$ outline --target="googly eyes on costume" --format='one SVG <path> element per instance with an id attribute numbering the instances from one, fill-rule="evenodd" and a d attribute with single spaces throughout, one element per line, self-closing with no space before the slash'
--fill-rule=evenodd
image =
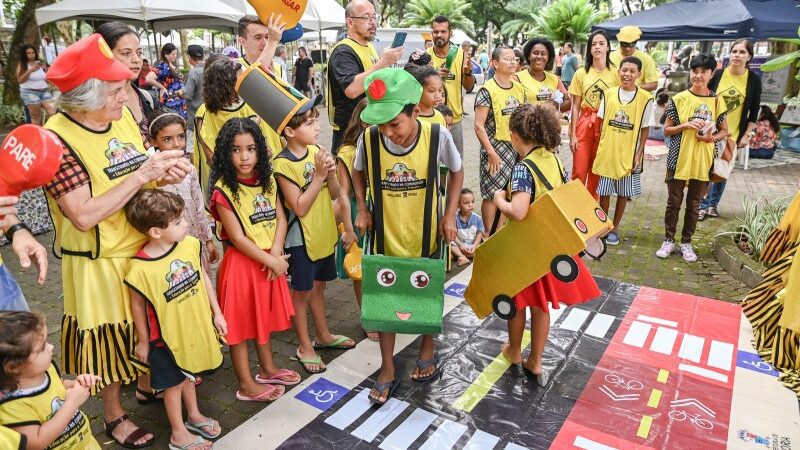
<path id="1" fill-rule="evenodd" d="M 381 286 L 386 287 L 392 286 L 396 280 L 396 276 L 395 272 L 390 269 L 380 269 L 377 274 L 377 281 Z"/>
<path id="2" fill-rule="evenodd" d="M 411 274 L 410 279 L 411 285 L 416 288 L 421 289 L 427 287 L 430 282 L 430 277 L 426 272 L 422 271 L 416 271 Z"/>

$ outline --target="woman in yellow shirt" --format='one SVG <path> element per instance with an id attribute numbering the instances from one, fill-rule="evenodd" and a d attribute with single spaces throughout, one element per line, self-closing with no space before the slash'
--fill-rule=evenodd
<path id="1" fill-rule="evenodd" d="M 549 39 L 542 37 L 537 37 L 528 41 L 523 48 L 523 53 L 528 65 L 525 70 L 521 70 L 514 75 L 514 79 L 520 82 L 526 90 L 528 102 L 532 104 L 540 102 L 552 102 L 551 104 L 559 107 L 559 112 L 569 112 L 571 105 L 568 91 L 558 76 L 552 72 L 555 59 L 555 49 L 553 44 Z M 556 92 L 561 92 L 561 96 L 557 96 Z"/>

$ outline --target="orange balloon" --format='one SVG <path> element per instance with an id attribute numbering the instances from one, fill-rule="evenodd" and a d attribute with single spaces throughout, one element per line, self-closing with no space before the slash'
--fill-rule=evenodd
<path id="1" fill-rule="evenodd" d="M 247 0 L 253 8 L 254 8 L 262 23 L 267 24 L 271 14 L 282 15 L 281 21 L 285 23 L 287 30 L 296 26 L 299 22 L 307 6 L 308 0 Z"/>

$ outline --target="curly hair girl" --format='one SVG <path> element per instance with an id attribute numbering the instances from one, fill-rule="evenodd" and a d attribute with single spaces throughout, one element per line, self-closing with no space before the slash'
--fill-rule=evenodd
<path id="1" fill-rule="evenodd" d="M 214 113 L 239 101 L 239 97 L 235 90 L 239 65 L 240 64 L 228 58 L 223 58 L 213 62 L 205 68 L 202 91 L 207 111 Z"/>
<path id="2" fill-rule="evenodd" d="M 553 152 L 557 149 L 561 142 L 561 130 L 560 121 L 555 109 L 548 105 L 544 104 L 538 104 L 534 105 L 526 104 L 522 104 L 511 114 L 509 126 L 511 132 L 517 134 L 526 144 L 530 144 L 534 146 L 542 146 Z"/>
<path id="3" fill-rule="evenodd" d="M 234 202 L 239 202 L 239 182 L 237 176 L 237 170 L 232 161 L 232 155 L 238 148 L 235 143 L 236 136 L 250 134 L 255 142 L 257 159 L 252 173 L 257 177 L 257 184 L 262 187 L 262 192 L 271 192 L 274 188 L 271 181 L 272 169 L 268 148 L 264 137 L 259 127 L 252 120 L 243 118 L 232 118 L 223 126 L 216 140 L 216 149 L 214 154 L 210 184 L 213 186 L 220 179 L 232 192 Z"/>

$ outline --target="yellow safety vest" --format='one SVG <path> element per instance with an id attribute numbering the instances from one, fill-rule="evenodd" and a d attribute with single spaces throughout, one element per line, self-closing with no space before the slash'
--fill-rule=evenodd
<path id="1" fill-rule="evenodd" d="M 331 51 L 331 57 L 337 48 L 343 45 L 349 47 L 357 56 L 361 64 L 360 73 L 372 68 L 379 59 L 377 51 L 371 42 L 364 46 L 349 37 L 345 37 L 344 39 L 336 44 Z M 333 71 L 328 69 L 326 96 L 326 108 L 328 112 L 329 121 L 335 131 L 339 131 L 340 127 L 335 122 L 335 108 L 332 97 L 332 91 L 331 87 L 332 83 Z"/>
<path id="2" fill-rule="evenodd" d="M 713 163 L 714 155 L 714 143 L 696 140 L 695 130 L 686 130 L 681 133 L 680 148 L 674 178 L 680 180 L 692 180 L 709 181 L 709 173 Z M 715 96 L 698 96 L 687 89 L 675 95 L 672 99 L 676 107 L 679 118 L 679 123 L 684 123 L 696 119 L 701 119 L 716 122 L 719 116 L 725 112 L 725 106 L 721 99 Z"/>
<path id="3" fill-rule="evenodd" d="M 615 87 L 604 92 L 604 115 L 597 155 L 592 170 L 595 174 L 617 180 L 630 175 L 634 165 L 635 153 L 639 143 L 642 124 L 647 107 L 653 100 L 650 93 L 640 88 L 636 88 L 636 93 L 633 99 L 628 103 L 621 103 L 619 95 L 621 88 Z"/>
<path id="4" fill-rule="evenodd" d="M 458 48 L 456 55 L 451 65 L 448 69 L 449 73 L 443 80 L 446 96 L 446 103 L 453 113 L 453 123 L 455 124 L 461 121 L 463 113 L 462 94 L 462 89 L 463 75 L 462 71 L 464 63 L 464 54 L 463 49 Z M 432 66 L 437 69 L 443 67 L 446 63 L 446 57 L 441 58 L 435 54 L 433 47 L 429 47 L 426 52 L 432 57 Z"/>
<path id="5" fill-rule="evenodd" d="M 564 184 L 564 170 L 561 161 L 555 153 L 549 151 L 543 147 L 536 147 L 527 154 L 520 162 L 531 174 L 533 181 L 533 188 L 534 192 L 531 198 L 531 203 L 537 199 L 546 192 Z M 511 188 L 511 181 L 509 180 L 507 187 L 507 199 L 510 201 L 512 195 Z M 535 165 L 541 173 L 541 178 L 531 167 Z"/>
<path id="6" fill-rule="evenodd" d="M 558 90 L 559 82 L 559 77 L 551 72 L 544 72 L 545 76 L 545 80 L 541 81 L 537 80 L 531 75 L 530 71 L 526 69 L 516 73 L 519 81 L 525 89 L 528 101 L 533 104 L 540 102 L 552 100 L 554 93 Z"/>
<path id="7" fill-rule="evenodd" d="M 387 150 L 376 126 L 370 127 L 365 133 L 364 141 L 367 161 L 365 170 L 369 179 L 369 193 L 373 203 L 373 214 L 375 237 L 372 241 L 372 252 L 379 254 L 400 257 L 429 257 L 436 252 L 438 245 L 437 239 L 440 202 L 439 196 L 438 159 L 439 126 L 417 121 L 419 130 L 416 145 L 403 155 L 394 155 Z M 429 207 L 431 212 L 426 216 L 425 212 Z"/>
<path id="8" fill-rule="evenodd" d="M 43 390 L 25 395 L 6 397 L 0 400 L 0 421 L 7 427 L 12 427 L 36 424 L 41 425 L 50 420 L 64 404 L 66 399 L 66 390 L 56 367 L 51 364 L 46 373 L 47 382 Z M 61 434 L 46 448 L 54 450 L 97 450 L 101 448 L 93 436 L 90 427 L 89 421 L 85 414 L 78 409 Z"/>
<path id="9" fill-rule="evenodd" d="M 577 70 L 569 88 L 569 94 L 576 95 L 582 97 L 581 108 L 590 108 L 596 111 L 599 107 L 603 92 L 613 87 L 620 85 L 619 77 L 617 71 L 607 68 L 600 73 L 593 68 L 584 68 Z"/>
<path id="10" fill-rule="evenodd" d="M 200 257 L 201 244 L 195 237 L 187 236 L 184 240 L 175 244 L 166 254 L 154 259 L 147 259 L 136 257 L 132 259 L 124 283 L 143 297 L 154 309 L 158 322 L 161 339 L 172 355 L 179 368 L 186 373 L 195 374 L 216 369 L 222 364 L 222 355 L 213 322 L 212 312 L 209 303 L 208 290 L 214 287 L 206 285 Z"/>
<path id="11" fill-rule="evenodd" d="M 220 179 L 216 183 L 213 189 L 223 195 L 230 205 L 245 235 L 261 249 L 271 249 L 274 241 L 277 224 L 277 213 L 275 209 L 278 205 L 277 186 L 274 179 L 271 180 L 272 190 L 264 192 L 261 186 L 255 185 L 248 185 L 239 180 L 238 189 L 238 202 L 234 200 L 234 195 L 230 188 Z M 218 229 L 222 224 L 218 222 Z"/>
<path id="12" fill-rule="evenodd" d="M 0 425 L 0 448 L 11 450 L 25 450 L 27 443 L 27 437 L 9 428 Z"/>
<path id="13" fill-rule="evenodd" d="M 432 115 L 428 116 L 418 115 L 418 119 L 423 122 L 427 122 L 433 124 L 438 124 L 443 127 L 446 127 L 446 121 L 444 115 L 438 110 L 434 109 Z"/>
<path id="14" fill-rule="evenodd" d="M 148 158 L 138 126 L 128 108 L 123 108 L 123 116 L 121 120 L 112 122 L 106 131 L 92 131 L 78 123 L 64 112 L 59 112 L 48 120 L 45 127 L 55 132 L 87 173 L 90 179 L 89 187 L 93 198 L 98 197 L 120 184 L 140 167 Z M 85 232 L 79 230 L 63 214 L 55 199 L 47 192 L 48 202 L 55 229 L 53 249 L 58 258 L 63 254 L 86 257 L 93 259 L 100 257 L 132 257 L 144 243 L 146 237 L 137 231 L 127 220 L 123 208 L 112 214 L 90 230 Z M 148 187 L 155 187 L 155 183 L 150 183 Z"/>
<path id="15" fill-rule="evenodd" d="M 337 161 L 342 163 L 346 169 L 349 185 L 350 187 L 349 196 L 354 198 L 355 192 L 353 187 L 352 176 L 353 164 L 356 152 L 356 147 L 351 145 L 342 145 L 337 153 Z"/>
<path id="16" fill-rule="evenodd" d="M 318 261 L 333 254 L 338 236 L 331 198 L 328 189 L 327 181 L 325 181 L 317 197 L 304 217 L 299 217 L 292 212 L 289 221 L 290 229 L 295 220 L 299 220 L 303 238 L 309 258 L 313 261 Z M 288 180 L 300 188 L 301 192 L 305 192 L 313 179 L 315 170 L 314 157 L 321 149 L 314 145 L 310 145 L 304 158 L 298 161 L 293 161 L 279 154 L 273 161 L 275 178 L 282 177 Z"/>
<path id="17" fill-rule="evenodd" d="M 526 91 L 522 84 L 512 80 L 512 85 L 508 88 L 501 87 L 494 78 L 485 83 L 482 89 L 488 92 L 491 101 L 493 116 L 495 124 L 495 134 L 494 139 L 502 141 L 510 141 L 511 137 L 509 125 L 511 115 L 516 108 L 526 102 Z"/>
<path id="18" fill-rule="evenodd" d="M 263 134 L 273 158 L 281 151 L 283 144 L 279 135 L 262 119 L 256 113 L 250 106 L 243 102 L 239 105 L 228 109 L 223 109 L 214 113 L 208 112 L 204 104 L 199 107 L 196 117 L 202 117 L 202 126 L 197 134 L 203 143 L 211 150 L 212 155 L 215 151 L 216 139 L 222 127 L 232 118 L 248 118 L 257 123 Z M 208 179 L 213 161 L 205 161 L 205 154 L 196 146 L 195 152 L 199 158 L 197 162 L 202 190 L 205 195 L 208 191 Z"/>

